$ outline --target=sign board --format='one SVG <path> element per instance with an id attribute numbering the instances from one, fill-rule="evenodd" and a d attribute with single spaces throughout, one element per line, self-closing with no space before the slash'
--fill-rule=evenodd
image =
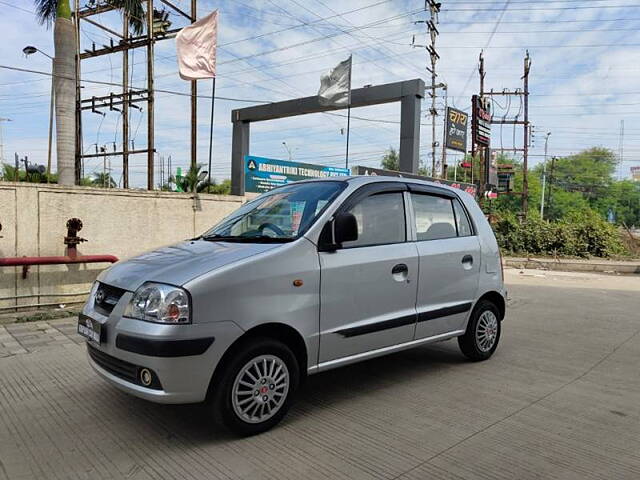
<path id="1" fill-rule="evenodd" d="M 486 167 L 487 176 L 486 183 L 491 186 L 496 187 L 498 184 L 498 170 L 497 155 L 498 155 L 497 151 L 491 151 L 491 154 L 489 156 Z"/>
<path id="2" fill-rule="evenodd" d="M 467 144 L 467 136 L 468 114 L 462 111 L 447 106 L 446 117 L 446 123 L 445 144 L 446 148 L 463 152 L 466 152 Z"/>
<path id="3" fill-rule="evenodd" d="M 631 169 L 631 176 L 634 181 L 639 181 L 640 183 L 640 166 L 632 166 Z"/>
<path id="4" fill-rule="evenodd" d="M 498 192 L 510 192 L 514 190 L 514 180 L 515 176 L 513 172 L 498 172 Z"/>
<path id="5" fill-rule="evenodd" d="M 491 111 L 489 99 L 485 97 L 480 97 L 477 95 L 473 95 L 472 100 L 472 141 L 477 145 L 488 147 L 490 145 L 491 129 Z"/>
<path id="6" fill-rule="evenodd" d="M 357 166 L 352 169 L 352 174 L 359 175 L 388 176 L 410 178 L 428 181 L 442 184 L 465 191 L 475 197 L 477 194 L 477 186 L 474 184 L 432 178 L 430 177 L 407 173 L 362 166 Z"/>
<path id="7" fill-rule="evenodd" d="M 295 162 L 252 156 L 245 156 L 245 192 L 263 193 L 282 185 L 300 180 L 350 175 L 350 169 Z"/>

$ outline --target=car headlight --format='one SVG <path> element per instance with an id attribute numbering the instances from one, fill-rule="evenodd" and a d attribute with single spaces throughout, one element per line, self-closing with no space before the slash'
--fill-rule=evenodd
<path id="1" fill-rule="evenodd" d="M 190 302 L 188 294 L 184 289 L 165 284 L 153 283 L 146 283 L 137 289 L 125 310 L 124 316 L 141 320 L 160 323 L 173 324 L 182 324 L 191 322 L 190 311 Z"/>

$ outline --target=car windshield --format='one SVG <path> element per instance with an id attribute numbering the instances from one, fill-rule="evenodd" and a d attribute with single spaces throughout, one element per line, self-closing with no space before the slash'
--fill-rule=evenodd
<path id="1" fill-rule="evenodd" d="M 303 234 L 312 224 L 323 210 L 338 194 L 345 186 L 344 182 L 332 181 L 323 181 L 293 184 L 278 188 L 262 195 L 243 206 L 210 230 L 200 237 L 206 240 L 222 240 L 256 242 L 262 241 L 283 242 L 292 240 Z"/>

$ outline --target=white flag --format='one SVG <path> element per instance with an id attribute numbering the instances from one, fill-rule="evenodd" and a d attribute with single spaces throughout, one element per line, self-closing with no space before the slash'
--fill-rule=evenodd
<path id="1" fill-rule="evenodd" d="M 212 78 L 216 76 L 216 56 L 218 21 L 218 10 L 215 11 L 203 18 L 184 28 L 177 34 L 176 41 L 177 55 L 179 66 L 180 77 L 185 80 L 194 80 Z"/>
<path id="2" fill-rule="evenodd" d="M 332 70 L 328 74 L 321 77 L 321 85 L 318 94 L 320 104 L 326 106 L 349 106 L 351 99 L 351 83 L 352 55 L 346 60 L 341 62 Z"/>

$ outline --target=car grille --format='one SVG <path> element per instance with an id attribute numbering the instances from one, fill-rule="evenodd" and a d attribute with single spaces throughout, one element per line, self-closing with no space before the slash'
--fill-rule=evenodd
<path id="1" fill-rule="evenodd" d="M 91 345 L 87 344 L 89 354 L 92 360 L 105 370 L 117 376 L 133 383 L 137 383 L 137 375 L 138 367 L 135 365 L 116 358 L 105 353 L 97 349 Z"/>
<path id="2" fill-rule="evenodd" d="M 124 361 L 100 351 L 89 343 L 87 343 L 87 347 L 90 358 L 103 369 L 116 376 L 135 384 L 141 385 L 139 380 L 138 373 L 141 367 L 131 363 Z M 155 372 L 151 371 L 153 380 L 151 384 L 145 387 L 157 390 L 163 389 Z"/>
<path id="3" fill-rule="evenodd" d="M 94 298 L 94 306 L 95 310 L 103 315 L 107 316 L 111 313 L 122 296 L 126 291 L 126 290 L 111 286 L 100 282 Z M 97 300 L 101 297 L 101 301 Z"/>

